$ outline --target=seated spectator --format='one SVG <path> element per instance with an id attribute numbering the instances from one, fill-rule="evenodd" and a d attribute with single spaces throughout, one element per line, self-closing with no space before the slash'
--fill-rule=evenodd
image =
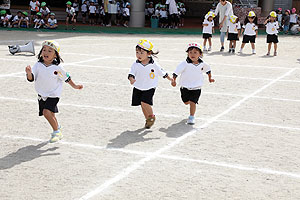
<path id="1" fill-rule="evenodd" d="M 34 25 L 35 23 L 34 28 L 36 29 L 40 29 L 40 27 L 42 27 L 45 23 L 42 17 L 42 13 L 38 12 L 36 15 L 36 19 L 34 21 Z"/>
<path id="2" fill-rule="evenodd" d="M 46 23 L 47 21 L 50 16 L 50 10 L 47 6 L 46 8 L 46 2 L 42 2 L 41 4 L 40 13 L 42 14 L 42 18 Z"/>
<path id="3" fill-rule="evenodd" d="M 22 16 L 22 12 L 20 11 L 18 11 L 17 14 L 13 19 L 10 27 L 12 28 L 16 26 L 18 26 Z"/>
<path id="4" fill-rule="evenodd" d="M 29 28 L 29 21 L 28 14 L 25 10 L 23 13 L 22 11 L 21 18 L 19 21 L 18 27 L 21 28 L 19 27 L 24 28 Z"/>
<path id="5" fill-rule="evenodd" d="M 47 29 L 56 29 L 58 27 L 57 23 L 57 19 L 55 17 L 55 13 L 50 13 L 50 17 L 47 22 L 45 26 Z"/>

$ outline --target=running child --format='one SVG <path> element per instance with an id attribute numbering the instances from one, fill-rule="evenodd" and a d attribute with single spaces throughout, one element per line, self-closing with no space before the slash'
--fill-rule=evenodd
<path id="1" fill-rule="evenodd" d="M 204 82 L 203 73 L 207 73 L 210 84 L 216 80 L 212 79 L 211 70 L 209 65 L 202 61 L 201 57 L 203 56 L 203 52 L 202 48 L 199 44 L 195 43 L 188 44 L 188 46 L 186 51 L 188 55 L 187 59 L 178 65 L 178 66 L 173 74 L 173 78 L 172 85 L 174 88 L 176 85 L 176 78 L 180 75 L 179 85 L 180 85 L 181 96 L 182 100 L 185 105 L 190 105 L 190 115 L 186 123 L 191 125 L 195 124 L 195 120 L 196 104 L 198 104 L 198 101 L 201 94 L 201 88 Z"/>
<path id="2" fill-rule="evenodd" d="M 73 9 L 72 4 L 69 0 L 66 4 L 67 6 L 66 10 L 67 14 L 66 21 L 66 29 L 68 29 L 69 24 L 72 24 L 72 29 L 75 30 L 76 19 L 75 17 L 76 13 L 74 7 Z"/>
<path id="3" fill-rule="evenodd" d="M 239 18 L 237 16 L 233 15 L 229 17 L 231 18 L 230 19 L 228 25 L 228 40 L 230 41 L 229 46 L 229 53 L 235 53 L 236 43 L 236 41 L 239 41 L 241 25 L 240 26 Z"/>
<path id="4" fill-rule="evenodd" d="M 130 82 L 134 87 L 132 97 L 132 106 L 137 106 L 141 105 L 142 110 L 145 118 L 146 119 L 145 128 L 149 129 L 154 124 L 155 120 L 155 116 L 152 109 L 153 103 L 153 98 L 156 88 L 158 84 L 158 77 L 161 76 L 171 81 L 173 80 L 169 76 L 154 60 L 152 56 L 159 54 L 153 52 L 153 44 L 149 41 L 144 39 L 139 41 L 136 47 L 136 54 L 137 60 L 133 64 L 129 73 L 128 78 Z"/>
<path id="5" fill-rule="evenodd" d="M 72 80 L 69 73 L 65 72 L 64 68 L 60 64 L 62 60 L 59 54 L 60 50 L 60 47 L 58 43 L 54 41 L 44 41 L 42 44 L 42 48 L 38 56 L 38 62 L 31 68 L 30 64 L 25 69 L 28 82 L 35 82 L 35 89 L 38 94 L 39 112 L 39 116 L 44 116 L 52 127 L 53 131 L 51 135 L 50 143 L 56 142 L 60 140 L 63 136 L 61 131 L 61 127 L 58 123 L 55 113 L 58 113 L 57 105 L 59 101 L 62 92 L 63 82 L 69 83 L 74 89 L 81 89 L 84 87 L 81 85 L 76 85 Z"/>
<path id="6" fill-rule="evenodd" d="M 275 11 L 272 11 L 269 16 L 264 23 L 266 27 L 267 36 L 268 50 L 267 54 L 265 55 L 269 56 L 270 54 L 270 49 L 271 51 L 272 42 L 274 45 L 274 56 L 277 56 L 277 43 L 279 42 L 278 39 L 278 33 L 279 25 L 277 21 L 276 22 L 277 15 Z"/>
<path id="7" fill-rule="evenodd" d="M 206 47 L 207 39 L 209 43 L 209 45 L 208 51 L 211 51 L 212 43 L 211 39 L 212 37 L 212 33 L 214 33 L 214 22 L 213 17 L 214 19 L 215 15 L 212 11 L 209 11 L 205 16 L 205 18 L 203 24 L 203 36 L 204 40 L 203 44 L 204 48 L 204 51 L 207 51 Z"/>
<path id="8" fill-rule="evenodd" d="M 253 11 L 250 11 L 247 18 L 246 18 L 243 27 L 242 25 L 242 29 L 241 33 L 242 35 L 244 31 L 244 34 L 243 39 L 240 51 L 241 55 L 243 53 L 243 49 L 246 43 L 251 43 L 252 50 L 252 54 L 256 54 L 255 47 L 255 42 L 258 32 L 257 20 L 256 15 Z"/>

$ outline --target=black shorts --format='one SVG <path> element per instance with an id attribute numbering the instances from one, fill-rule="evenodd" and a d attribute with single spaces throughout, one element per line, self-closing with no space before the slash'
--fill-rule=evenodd
<path id="1" fill-rule="evenodd" d="M 82 13 L 82 17 L 86 17 L 87 16 L 87 12 L 82 12 L 81 15 Z"/>
<path id="2" fill-rule="evenodd" d="M 125 21 L 129 21 L 130 20 L 130 16 L 123 16 L 123 20 Z"/>
<path id="3" fill-rule="evenodd" d="M 150 89 L 145 91 L 140 90 L 136 88 L 133 88 L 132 101 L 132 106 L 137 106 L 141 105 L 141 102 L 143 102 L 148 104 L 152 106 L 153 104 L 153 97 L 155 92 L 155 88 Z"/>
<path id="4" fill-rule="evenodd" d="M 194 102 L 196 104 L 197 104 L 201 94 L 201 89 L 193 90 L 189 90 L 186 88 L 183 87 L 180 89 L 181 93 L 181 97 L 183 102 L 185 103 L 189 101 Z"/>
<path id="5" fill-rule="evenodd" d="M 212 34 L 204 33 L 203 34 L 203 38 L 206 39 L 207 39 L 212 37 Z"/>
<path id="6" fill-rule="evenodd" d="M 58 113 L 58 110 L 57 105 L 59 101 L 59 97 L 53 98 L 48 97 L 45 102 L 39 95 L 39 101 L 38 99 L 39 107 L 39 116 L 43 116 L 43 110 L 45 109 L 49 110 L 54 113 Z"/>
<path id="7" fill-rule="evenodd" d="M 90 13 L 89 18 L 92 19 L 96 19 L 96 13 Z"/>
<path id="8" fill-rule="evenodd" d="M 168 23 L 168 18 L 164 17 L 162 18 L 161 19 L 160 17 L 159 22 L 164 24 L 167 23 Z"/>
<path id="9" fill-rule="evenodd" d="M 32 11 L 31 9 L 31 14 L 32 16 L 37 14 L 37 11 Z"/>
<path id="10" fill-rule="evenodd" d="M 227 40 L 232 41 L 239 41 L 238 34 L 236 33 L 228 33 L 228 36 Z"/>
<path id="11" fill-rule="evenodd" d="M 244 34 L 242 43 L 250 43 L 248 42 L 252 43 L 255 43 L 256 37 L 256 35 L 253 36 L 245 35 Z"/>
<path id="12" fill-rule="evenodd" d="M 267 43 L 278 43 L 279 41 L 278 40 L 278 36 L 274 34 L 273 35 L 269 34 L 267 36 Z"/>

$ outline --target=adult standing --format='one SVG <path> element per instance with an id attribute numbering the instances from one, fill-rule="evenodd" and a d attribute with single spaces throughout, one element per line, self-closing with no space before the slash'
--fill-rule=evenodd
<path id="1" fill-rule="evenodd" d="M 178 25 L 179 21 L 178 17 L 179 11 L 178 13 L 177 5 L 175 0 L 166 0 L 166 4 L 168 7 L 169 14 L 170 18 L 169 20 L 170 22 L 170 26 L 176 29 L 178 28 Z"/>
<path id="2" fill-rule="evenodd" d="M 220 50 L 221 52 L 224 51 L 224 43 L 225 37 L 227 30 L 228 22 L 231 15 L 233 15 L 233 11 L 232 4 L 228 1 L 224 0 L 220 0 L 220 1 L 217 6 L 215 11 L 215 15 L 219 15 L 219 25 L 221 34 L 220 35 L 221 48 Z"/>

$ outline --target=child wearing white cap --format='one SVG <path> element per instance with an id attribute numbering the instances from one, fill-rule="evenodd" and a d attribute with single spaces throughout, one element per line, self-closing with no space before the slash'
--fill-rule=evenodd
<path id="1" fill-rule="evenodd" d="M 264 23 L 266 27 L 267 36 L 268 50 L 267 54 L 265 55 L 269 56 L 270 54 L 270 49 L 271 51 L 272 42 L 274 45 L 274 56 L 277 56 L 277 43 L 279 42 L 278 39 L 278 29 L 280 28 L 278 23 L 276 19 L 277 17 L 277 13 L 274 11 L 272 11 L 269 16 Z"/>
<path id="2" fill-rule="evenodd" d="M 59 141 L 63 136 L 61 132 L 61 128 L 58 123 L 54 113 L 58 113 L 57 103 L 59 102 L 62 91 L 63 82 L 69 83 L 74 89 L 81 89 L 84 87 L 81 85 L 76 85 L 72 80 L 69 74 L 64 69 L 60 64 L 62 60 L 59 53 L 60 52 L 60 48 L 58 43 L 54 41 L 44 41 L 42 44 L 42 48 L 38 56 L 39 61 L 31 68 L 29 64 L 25 69 L 27 77 L 27 80 L 31 82 L 35 81 L 35 89 L 38 94 L 39 110 L 39 116 L 44 116 L 47 120 L 51 126 L 53 130 L 50 141 L 51 143 Z"/>
<path id="3" fill-rule="evenodd" d="M 233 15 L 229 17 L 231 18 L 230 19 L 228 25 L 228 40 L 230 41 L 229 46 L 229 53 L 235 53 L 236 43 L 239 39 L 241 26 L 239 20 L 237 16 Z"/>
<path id="4" fill-rule="evenodd" d="M 190 105 L 190 115 L 187 121 L 187 123 L 191 125 L 195 124 L 195 120 L 196 104 L 198 104 L 198 101 L 201 94 L 201 88 L 204 82 L 203 73 L 207 73 L 210 84 L 216 80 L 212 79 L 210 66 L 206 63 L 202 61 L 201 57 L 203 56 L 203 52 L 202 48 L 199 44 L 195 43 L 190 43 L 188 46 L 186 51 L 188 55 L 187 59 L 178 65 L 178 66 L 173 74 L 173 78 L 172 85 L 174 88 L 176 85 L 176 78 L 180 75 L 179 85 L 180 85 L 181 96 L 182 100 L 185 105 Z"/>
<path id="5" fill-rule="evenodd" d="M 205 16 L 205 18 L 203 24 L 203 35 L 204 41 L 203 45 L 204 47 L 204 51 L 208 50 L 206 48 L 207 39 L 209 43 L 209 45 L 208 51 L 211 51 L 212 43 L 211 39 L 212 37 L 212 33 L 214 33 L 214 22 L 213 17 L 214 19 L 215 15 L 212 11 L 209 11 Z"/>
<path id="6" fill-rule="evenodd" d="M 136 54 L 137 60 L 132 65 L 128 77 L 130 83 L 134 86 L 133 90 L 132 101 L 132 106 L 137 106 L 141 105 L 142 110 L 146 120 L 145 128 L 149 129 L 154 124 L 155 120 L 155 116 L 152 109 L 153 102 L 153 98 L 156 88 L 158 84 L 158 77 L 161 76 L 168 79 L 168 80 L 172 81 L 168 74 L 155 62 L 152 56 L 158 54 L 153 52 L 153 44 L 147 40 L 143 39 L 138 42 L 136 49 Z"/>
<path id="7" fill-rule="evenodd" d="M 251 43 L 252 50 L 252 54 L 256 54 L 255 47 L 255 42 L 258 32 L 257 19 L 256 14 L 252 11 L 251 10 L 248 14 L 247 18 L 246 18 L 243 26 L 242 27 L 241 35 L 244 31 L 244 34 L 243 39 L 240 51 L 241 55 L 243 53 L 243 49 L 246 43 Z"/>

